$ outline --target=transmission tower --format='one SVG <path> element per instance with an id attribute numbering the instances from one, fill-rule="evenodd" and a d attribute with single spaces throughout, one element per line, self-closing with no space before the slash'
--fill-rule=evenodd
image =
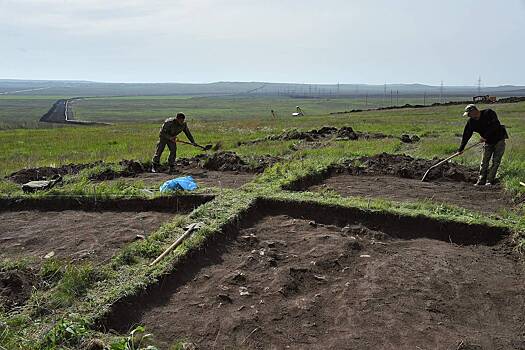
<path id="1" fill-rule="evenodd" d="M 481 95 L 481 76 L 479 76 L 478 81 L 478 95 Z"/>
<path id="2" fill-rule="evenodd" d="M 443 103 L 443 81 L 441 81 L 440 90 L 440 103 Z"/>

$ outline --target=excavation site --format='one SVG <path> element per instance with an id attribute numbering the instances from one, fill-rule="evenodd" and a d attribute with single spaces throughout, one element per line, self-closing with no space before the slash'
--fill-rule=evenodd
<path id="1" fill-rule="evenodd" d="M 209 240 L 204 248 L 192 253 L 165 278 L 139 295 L 125 298 L 113 305 L 111 312 L 100 323 L 101 329 L 126 333 L 136 325 L 144 325 L 161 347 L 166 348 L 182 338 L 199 349 L 295 349 L 316 348 L 339 349 L 345 348 L 366 349 L 519 349 L 524 347 L 524 321 L 523 272 L 506 229 L 481 225 L 439 221 L 423 217 L 407 217 L 343 207 L 280 201 L 259 200 L 236 225 L 225 227 L 221 235 Z"/>
<path id="2" fill-rule="evenodd" d="M 38 279 L 36 275 L 40 266 L 49 259 L 75 264 L 91 263 L 98 266 L 106 263 L 121 249 L 133 241 L 145 239 L 164 223 L 186 214 L 200 205 L 213 199 L 213 196 L 198 196 L 163 197 L 149 200 L 137 199 L 99 200 L 76 198 L 57 198 L 10 200 L 6 199 L 0 200 L 0 221 L 2 225 L 0 232 L 0 260 L 28 260 L 28 265 L 26 269 L 11 271 L 0 271 L 0 303 L 9 308 L 22 305 L 29 296 L 34 285 Z"/>
<path id="3" fill-rule="evenodd" d="M 356 160 L 333 166 L 324 173 L 299 180 L 292 184 L 287 188 L 296 191 L 306 190 L 314 192 L 332 191 L 346 197 L 378 198 L 402 202 L 413 202 L 419 200 L 427 201 L 437 204 L 449 204 L 476 211 L 485 212 L 495 212 L 513 207 L 512 202 L 499 185 L 474 187 L 477 177 L 477 170 L 468 168 L 454 163 L 448 163 L 439 168 L 430 171 L 425 182 L 420 181 L 424 174 L 436 161 L 413 158 L 409 156 L 387 154 L 383 153 L 372 157 L 362 157 Z"/>
<path id="4" fill-rule="evenodd" d="M 42 259 L 51 252 L 53 257 L 75 261 L 84 260 L 103 262 L 111 258 L 115 252 L 138 237 L 143 239 L 176 215 L 184 215 L 200 205 L 211 200 L 213 196 L 196 195 L 162 197 L 154 199 L 134 199 L 100 200 L 76 198 L 57 198 L 14 200 L 0 200 L 0 218 L 3 228 L 0 232 L 0 242 L 2 242 L 1 258 L 33 258 Z"/>

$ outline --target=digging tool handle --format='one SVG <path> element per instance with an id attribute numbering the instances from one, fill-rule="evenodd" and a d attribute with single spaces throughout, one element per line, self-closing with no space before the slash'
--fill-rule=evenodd
<path id="1" fill-rule="evenodd" d="M 206 148 L 202 146 L 195 143 L 193 145 L 192 143 L 180 140 L 176 140 L 176 142 L 185 144 L 192 145 L 199 148 L 203 150 L 206 150 Z"/>
<path id="2" fill-rule="evenodd" d="M 457 152 L 453 154 L 445 159 L 430 167 L 425 173 L 421 181 L 423 182 L 430 171 L 435 168 L 456 157 L 466 151 L 472 148 L 477 146 L 483 142 L 480 141 L 464 149 L 463 152 Z"/>
<path id="3" fill-rule="evenodd" d="M 148 266 L 152 266 L 159 262 L 159 261 L 181 244 L 188 236 L 190 236 L 193 231 L 198 228 L 203 224 L 200 223 L 192 223 L 184 233 L 160 255 Z"/>

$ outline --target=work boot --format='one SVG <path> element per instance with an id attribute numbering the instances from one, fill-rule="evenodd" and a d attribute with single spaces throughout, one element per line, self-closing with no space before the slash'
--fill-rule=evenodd
<path id="1" fill-rule="evenodd" d="M 486 185 L 486 180 L 480 179 L 473 185 L 476 186 L 482 186 Z"/>
<path id="2" fill-rule="evenodd" d="M 172 175 L 177 173 L 176 168 L 175 166 L 170 166 L 169 169 L 169 174 L 173 174 Z"/>
<path id="3" fill-rule="evenodd" d="M 159 165 L 157 164 L 153 164 L 151 170 L 152 173 L 158 173 L 159 171 Z"/>

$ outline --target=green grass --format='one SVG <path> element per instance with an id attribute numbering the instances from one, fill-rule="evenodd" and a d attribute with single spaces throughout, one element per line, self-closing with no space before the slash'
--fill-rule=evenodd
<path id="1" fill-rule="evenodd" d="M 225 227 L 236 224 L 258 198 L 341 206 L 408 216 L 427 216 L 436 220 L 475 223 L 508 228 L 513 232 L 517 249 L 525 250 L 525 209 L 523 205 L 511 211 L 487 215 L 454 206 L 422 201 L 403 203 L 393 201 L 355 197 L 345 198 L 330 190 L 320 193 L 285 191 L 288 185 L 306 176 L 321 176 L 328 166 L 351 158 L 384 152 L 403 153 L 425 158 L 444 157 L 456 150 L 465 121 L 461 106 L 367 112 L 332 116 L 327 111 L 348 109 L 343 101 L 298 101 L 289 99 L 177 98 L 166 97 L 146 98 L 128 98 L 91 99 L 79 102 L 78 113 L 86 118 L 118 121 L 112 126 L 70 126 L 58 128 L 0 130 L 0 176 L 24 167 L 55 166 L 70 163 L 87 163 L 101 160 L 114 163 L 122 159 L 149 160 L 153 152 L 161 120 L 169 113 L 182 109 L 188 112 L 188 123 L 198 142 L 203 144 L 221 142 L 224 150 L 232 150 L 247 158 L 265 155 L 279 156 L 283 159 L 240 190 L 221 190 L 214 200 L 201 206 L 188 215 L 176 215 L 145 239 L 126 245 L 112 259 L 101 266 L 70 264 L 51 259 L 42 263 L 37 273 L 42 282 L 35 290 L 27 304 L 15 312 L 0 312 L 0 346 L 10 349 L 75 349 L 91 339 L 103 339 L 106 345 L 127 346 L 134 335 L 118 337 L 97 332 L 92 325 L 118 300 L 136 294 L 174 270 L 190 251 L 202 248 L 210 238 L 220 237 Z M 86 196 L 92 198 L 145 197 L 142 184 L 120 181 L 96 183 L 89 180 L 92 175 L 110 168 L 118 171 L 119 165 L 105 164 L 64 178 L 64 184 L 51 190 L 31 195 L 23 195 L 18 186 L 0 179 L 0 193 L 4 196 L 42 198 L 50 196 Z M 511 137 L 500 171 L 506 190 L 517 198 L 525 193 L 519 181 L 525 181 L 525 103 L 492 106 L 507 126 Z M 320 148 L 301 141 L 269 141 L 239 146 L 237 142 L 257 139 L 293 128 L 307 130 L 324 126 L 352 126 L 355 130 L 388 134 L 398 137 L 403 133 L 416 134 L 423 137 L 420 143 L 407 145 L 394 138 L 378 140 L 343 141 L 323 140 Z M 184 225 L 197 221 L 205 223 L 203 227 L 157 265 L 150 267 L 149 263 L 184 232 Z M 455 161 L 475 167 L 480 159 L 479 151 L 470 151 Z M 0 263 L 0 269 L 25 269 L 32 263 L 12 260 Z M 308 114 L 300 118 L 291 118 L 286 111 L 300 104 Z M 179 146 L 179 157 L 190 157 L 201 152 L 188 146 Z M 273 119 L 264 113 L 273 107 L 281 117 Z"/>

